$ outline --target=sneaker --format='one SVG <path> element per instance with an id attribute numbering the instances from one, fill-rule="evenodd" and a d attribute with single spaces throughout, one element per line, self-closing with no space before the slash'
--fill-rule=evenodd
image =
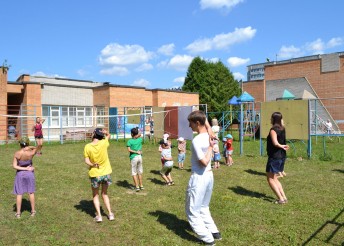
<path id="1" fill-rule="evenodd" d="M 113 212 L 112 214 L 111 212 L 108 217 L 109 220 L 112 221 L 115 219 L 114 216 Z"/>
<path id="2" fill-rule="evenodd" d="M 206 242 L 202 241 L 203 245 L 212 246 L 216 245 L 215 241 L 211 242 Z"/>
<path id="3" fill-rule="evenodd" d="M 31 213 L 31 217 L 34 217 L 36 215 L 36 211 L 32 211 Z"/>
<path id="4" fill-rule="evenodd" d="M 138 187 L 136 187 L 136 192 L 139 192 L 140 190 L 140 188 Z"/>
<path id="5" fill-rule="evenodd" d="M 93 219 L 98 223 L 102 222 L 102 217 L 101 216 L 97 216 Z"/>
<path id="6" fill-rule="evenodd" d="M 21 218 L 21 214 L 20 213 L 16 213 L 15 216 L 17 219 Z"/>
<path id="7" fill-rule="evenodd" d="M 222 240 L 222 236 L 221 236 L 220 232 L 216 232 L 218 233 L 212 233 L 213 236 L 215 240 Z"/>
<path id="8" fill-rule="evenodd" d="M 174 181 L 171 181 L 170 183 L 171 185 L 175 185 Z"/>
<path id="9" fill-rule="evenodd" d="M 142 190 L 144 190 L 144 187 L 142 186 L 139 188 Z"/>

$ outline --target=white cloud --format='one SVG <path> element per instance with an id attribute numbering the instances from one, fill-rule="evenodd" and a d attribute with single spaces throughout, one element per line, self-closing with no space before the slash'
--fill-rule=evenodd
<path id="1" fill-rule="evenodd" d="M 303 54 L 303 53 L 300 48 L 298 48 L 293 45 L 289 46 L 285 46 L 283 45 L 280 49 L 279 53 L 278 54 L 278 59 L 287 59 L 302 56 Z"/>
<path id="2" fill-rule="evenodd" d="M 100 64 L 104 66 L 122 66 L 135 64 L 144 63 L 148 62 L 153 57 L 153 53 L 145 50 L 142 46 L 138 45 L 122 45 L 115 43 L 111 43 L 106 46 L 101 52 L 99 59 Z"/>
<path id="3" fill-rule="evenodd" d="M 132 85 L 135 86 L 146 87 L 150 85 L 151 83 L 148 81 L 144 79 L 137 79 L 139 80 L 135 80 Z"/>
<path id="4" fill-rule="evenodd" d="M 160 62 L 156 65 L 158 66 L 156 67 L 161 68 L 167 67 L 168 63 L 168 60 L 164 60 Z"/>
<path id="5" fill-rule="evenodd" d="M 320 38 L 312 42 L 306 43 L 305 48 L 308 51 L 312 52 L 316 54 L 323 53 L 325 49 L 325 44 Z"/>
<path id="6" fill-rule="evenodd" d="M 235 28 L 234 32 L 230 32 L 225 34 L 219 34 L 212 38 L 205 38 L 197 40 L 187 46 L 186 49 L 187 50 L 192 53 L 197 53 L 204 52 L 215 49 L 217 50 L 221 50 L 226 49 L 235 44 L 243 42 L 251 39 L 255 36 L 256 32 L 256 29 L 254 29 L 250 26 L 243 28 Z"/>
<path id="7" fill-rule="evenodd" d="M 37 71 L 39 72 L 36 72 L 30 75 L 35 76 L 47 77 L 52 78 L 65 78 L 65 76 L 63 76 L 56 74 L 47 74 L 41 71 Z"/>
<path id="8" fill-rule="evenodd" d="M 153 65 L 148 63 L 145 63 L 141 65 L 135 69 L 135 71 L 140 72 L 149 70 L 153 69 Z"/>
<path id="9" fill-rule="evenodd" d="M 250 60 L 250 58 L 245 58 L 247 59 L 236 57 L 231 57 L 227 59 L 227 61 L 230 67 L 236 67 L 241 66 L 247 64 Z"/>
<path id="10" fill-rule="evenodd" d="M 184 83 L 185 79 L 185 77 L 178 77 L 174 79 L 173 82 L 178 83 Z"/>
<path id="11" fill-rule="evenodd" d="M 319 38 L 313 41 L 305 43 L 305 44 L 299 47 L 294 46 L 294 45 L 287 46 L 283 45 L 280 49 L 279 53 L 277 54 L 279 59 L 288 59 L 302 56 L 311 54 L 323 54 L 328 49 L 334 48 L 335 47 L 344 45 L 344 39 L 340 37 L 334 37 L 336 38 L 332 38 L 327 42 L 326 42 Z"/>
<path id="12" fill-rule="evenodd" d="M 218 58 L 210 58 L 209 61 L 213 63 L 216 63 L 220 61 L 220 59 Z"/>
<path id="13" fill-rule="evenodd" d="M 234 72 L 233 75 L 235 79 L 239 81 L 240 80 L 246 79 L 245 78 L 245 76 L 239 72 Z"/>
<path id="14" fill-rule="evenodd" d="M 169 44 L 163 45 L 158 49 L 158 53 L 168 56 L 174 55 L 173 54 L 175 46 L 173 43 Z"/>
<path id="15" fill-rule="evenodd" d="M 338 38 L 333 38 L 327 42 L 327 47 L 330 48 L 331 48 L 342 45 L 344 44 L 344 39 L 342 38 L 336 37 Z"/>
<path id="16" fill-rule="evenodd" d="M 188 67 L 192 61 L 194 57 L 187 55 L 177 55 L 173 57 L 172 57 L 169 62 L 168 61 L 167 67 L 170 68 L 181 71 L 183 71 L 187 70 Z"/>
<path id="17" fill-rule="evenodd" d="M 129 74 L 129 72 L 127 68 L 126 67 L 114 66 L 110 68 L 101 69 L 100 74 L 105 75 L 113 75 L 124 76 L 128 74 Z"/>
<path id="18" fill-rule="evenodd" d="M 200 0 L 201 9 L 208 9 L 206 8 L 215 9 L 220 9 L 222 8 L 230 10 L 231 9 L 238 4 L 244 1 L 242 0 Z"/>

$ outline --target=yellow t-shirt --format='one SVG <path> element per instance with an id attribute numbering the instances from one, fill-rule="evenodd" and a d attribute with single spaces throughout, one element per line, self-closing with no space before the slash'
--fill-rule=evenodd
<path id="1" fill-rule="evenodd" d="M 84 157 L 86 158 L 88 157 L 92 163 L 96 163 L 99 164 L 99 168 L 90 168 L 89 172 L 89 176 L 91 177 L 95 177 L 107 175 L 112 173 L 112 170 L 108 156 L 108 152 L 107 149 L 109 145 L 109 142 L 107 138 L 100 140 L 96 144 L 92 143 L 87 144 L 84 149 Z"/>

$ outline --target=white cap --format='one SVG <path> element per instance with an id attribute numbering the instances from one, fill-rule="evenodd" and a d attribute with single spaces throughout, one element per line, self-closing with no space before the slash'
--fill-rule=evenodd
<path id="1" fill-rule="evenodd" d="M 179 141 L 181 142 L 185 140 L 184 139 L 183 137 L 179 137 L 178 140 Z"/>
<path id="2" fill-rule="evenodd" d="M 163 139 L 165 139 L 169 138 L 169 133 L 168 135 L 167 133 L 163 135 Z"/>

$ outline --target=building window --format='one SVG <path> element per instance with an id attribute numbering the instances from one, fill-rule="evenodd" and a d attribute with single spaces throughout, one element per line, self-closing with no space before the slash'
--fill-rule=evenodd
<path id="1" fill-rule="evenodd" d="M 57 128 L 61 127 L 61 123 L 63 128 L 72 127 L 93 127 L 93 112 L 92 107 L 86 107 L 64 106 L 42 106 L 43 117 L 48 120 L 47 124 L 44 124 L 45 127 Z"/>
<path id="2" fill-rule="evenodd" d="M 97 126 L 105 126 L 105 107 L 97 107 L 96 110 L 97 114 L 96 112 L 97 117 L 96 118 L 96 122 Z"/>

